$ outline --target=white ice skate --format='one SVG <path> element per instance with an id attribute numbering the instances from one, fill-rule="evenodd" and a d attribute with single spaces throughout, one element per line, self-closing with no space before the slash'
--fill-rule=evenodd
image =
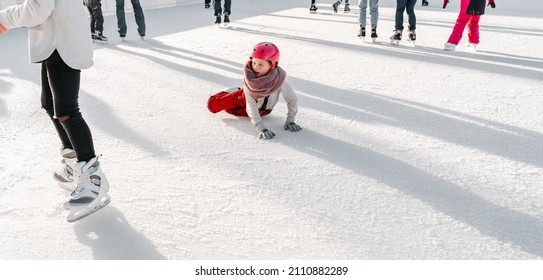
<path id="1" fill-rule="evenodd" d="M 477 52 L 477 44 L 473 43 L 469 43 L 468 45 L 467 43 L 467 50 L 473 52 Z"/>
<path id="2" fill-rule="evenodd" d="M 447 42 L 444 46 L 444 51 L 455 51 L 455 49 L 457 45 L 450 43 Z"/>
<path id="3" fill-rule="evenodd" d="M 86 162 L 76 162 L 74 166 L 74 181 L 77 182 L 77 188 L 72 193 L 65 205 L 70 209 L 70 213 L 67 217 L 67 221 L 71 223 L 79 220 L 105 207 L 111 200 L 110 196 L 107 194 L 109 190 L 109 184 L 107 179 L 101 169 L 100 164 L 97 159 L 96 157 Z"/>
<path id="4" fill-rule="evenodd" d="M 63 158 L 62 165 L 59 169 L 54 172 L 53 177 L 60 187 L 68 191 L 72 192 L 76 189 L 76 185 L 73 179 L 73 169 L 76 159 L 76 155 L 75 151 L 69 148 L 61 148 L 61 154 Z"/>

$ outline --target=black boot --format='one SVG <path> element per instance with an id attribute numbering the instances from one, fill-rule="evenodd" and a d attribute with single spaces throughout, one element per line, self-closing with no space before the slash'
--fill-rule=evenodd
<path id="1" fill-rule="evenodd" d="M 402 33 L 403 29 L 398 29 L 396 30 L 395 30 L 393 35 L 390 37 L 391 43 L 392 44 L 397 46 L 401 40 L 402 36 Z"/>
<path id="2" fill-rule="evenodd" d="M 101 33 L 103 32 L 97 31 L 93 34 L 92 33 L 92 38 L 93 40 L 98 41 L 107 42 L 108 40 L 108 38 Z"/>
<path id="3" fill-rule="evenodd" d="M 408 41 L 414 41 L 412 42 L 416 41 L 416 36 L 415 29 L 411 29 L 411 27 L 408 32 L 409 32 L 408 35 Z"/>
<path id="4" fill-rule="evenodd" d="M 230 13 L 225 12 L 224 15 L 224 21 L 222 21 L 226 24 L 230 23 L 229 14 Z"/>
<path id="5" fill-rule="evenodd" d="M 366 36 L 366 30 L 364 26 L 361 26 L 360 29 L 358 36 L 358 37 L 363 38 Z"/>
<path id="6" fill-rule="evenodd" d="M 334 13 L 337 13 L 338 9 L 339 6 L 341 2 L 340 1 L 336 1 L 338 2 L 335 2 L 332 6 Z"/>
<path id="7" fill-rule="evenodd" d="M 373 28 L 372 26 L 371 33 L 371 37 L 373 42 L 375 42 L 378 37 L 376 30 L 376 26 L 374 26 Z"/>

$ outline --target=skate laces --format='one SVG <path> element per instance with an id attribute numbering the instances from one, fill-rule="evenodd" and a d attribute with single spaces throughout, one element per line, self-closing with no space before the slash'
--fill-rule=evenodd
<path id="1" fill-rule="evenodd" d="M 360 27 L 360 30 L 358 36 L 361 37 L 365 37 L 366 33 L 366 31 L 365 27 Z"/>
<path id="2" fill-rule="evenodd" d="M 99 168 L 99 164 L 96 157 L 88 162 L 81 162 L 76 163 L 74 170 L 74 180 L 78 183 L 77 187 L 74 191 L 71 196 L 74 197 L 79 194 L 83 193 L 87 190 L 95 193 L 95 198 L 98 193 L 100 189 L 101 184 L 101 180 L 100 176 L 95 175 Z"/>
<path id="3" fill-rule="evenodd" d="M 392 39 L 399 40 L 401 39 L 402 31 L 400 30 L 394 30 L 394 34 L 392 35 Z"/>

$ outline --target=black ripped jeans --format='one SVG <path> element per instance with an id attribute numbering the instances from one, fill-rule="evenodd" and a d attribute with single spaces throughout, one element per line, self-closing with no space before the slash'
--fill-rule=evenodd
<path id="1" fill-rule="evenodd" d="M 42 87 L 41 100 L 42 108 L 44 108 L 52 120 L 64 148 L 70 148 L 74 150 L 77 156 L 78 161 L 88 161 L 96 156 L 95 154 L 91 132 L 87 124 L 83 118 L 79 110 L 78 98 L 80 85 L 80 70 L 69 67 L 62 59 L 56 49 L 50 57 L 41 62 L 41 77 Z M 68 118 L 61 122 L 60 119 Z"/>

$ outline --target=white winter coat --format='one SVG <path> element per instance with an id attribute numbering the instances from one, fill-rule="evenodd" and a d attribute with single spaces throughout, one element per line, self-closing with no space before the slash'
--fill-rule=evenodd
<path id="1" fill-rule="evenodd" d="M 9 29 L 20 27 L 28 27 L 28 38 L 30 61 L 34 63 L 43 61 L 49 57 L 56 48 L 66 64 L 72 68 L 77 69 L 85 69 L 91 67 L 93 63 L 93 56 L 91 36 L 87 21 L 87 17 L 84 12 L 84 7 L 80 1 L 74 0 L 26 0 L 21 4 L 7 8 L 4 10 L 0 11 L 0 23 Z"/>

